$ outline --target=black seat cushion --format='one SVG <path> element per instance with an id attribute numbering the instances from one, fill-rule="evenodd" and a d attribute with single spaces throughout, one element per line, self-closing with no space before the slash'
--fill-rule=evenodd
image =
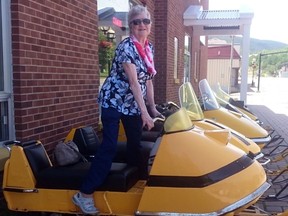
<path id="1" fill-rule="evenodd" d="M 154 124 L 154 126 L 151 130 L 147 131 L 148 130 L 143 130 L 141 140 L 144 141 L 154 142 L 158 139 L 157 138 L 161 136 L 163 132 L 164 126 L 163 122 L 156 121 Z"/>
<path id="2" fill-rule="evenodd" d="M 90 163 L 79 163 L 74 165 L 61 167 L 51 167 L 40 172 L 36 174 L 37 183 L 36 186 L 38 188 L 61 189 L 72 189 L 79 190 L 83 180 L 88 171 L 90 167 Z M 103 184 L 98 190 L 121 191 L 127 191 L 137 182 L 138 178 L 138 171 L 137 167 L 130 166 L 124 163 L 113 163 L 110 172 L 107 177 Z"/>
<path id="3" fill-rule="evenodd" d="M 96 152 L 100 145 L 100 142 L 98 137 L 95 131 L 92 126 L 86 126 L 88 127 L 77 128 L 74 135 L 73 140 L 76 144 L 78 148 L 80 153 L 87 157 L 91 156 L 96 154 Z"/>
<path id="4" fill-rule="evenodd" d="M 161 135 L 161 131 L 143 131 L 142 134 L 141 140 L 144 141 L 155 142 L 160 135 Z"/>
<path id="5" fill-rule="evenodd" d="M 100 142 L 98 137 L 94 129 L 90 126 L 86 126 L 86 127 L 77 128 L 74 135 L 73 140 L 75 142 L 79 149 L 80 153 L 84 155 L 89 161 L 93 158 L 96 152 L 100 145 Z M 163 123 L 159 122 L 161 123 L 155 123 L 155 128 L 152 129 L 154 130 L 148 131 L 143 131 L 142 140 L 141 144 L 142 148 L 141 148 L 143 155 L 145 161 L 148 161 L 148 158 L 154 142 L 155 142 L 162 132 L 163 128 Z M 126 142 L 118 142 L 117 147 L 117 152 L 113 160 L 113 162 L 120 163 L 125 163 L 127 162 L 126 155 Z"/>
<path id="6" fill-rule="evenodd" d="M 32 142 L 22 147 L 26 156 L 33 173 L 36 179 L 36 188 L 59 189 L 72 189 L 79 190 L 83 180 L 89 170 L 91 162 L 86 163 L 82 162 L 68 166 L 63 166 L 53 167 L 50 163 L 48 156 L 43 145 L 36 142 Z M 130 189 L 137 181 L 139 177 L 138 168 L 133 166 L 128 165 L 125 163 L 113 163 L 110 171 L 106 179 L 103 184 L 98 190 L 122 191 L 126 191 Z"/>
<path id="7" fill-rule="evenodd" d="M 24 147 L 24 151 L 28 160 L 30 166 L 33 172 L 33 173 L 37 173 L 40 172 L 40 171 L 51 167 L 51 166 L 50 162 L 43 145 L 41 144 L 37 144 L 36 142 L 29 145 L 28 145 Z"/>

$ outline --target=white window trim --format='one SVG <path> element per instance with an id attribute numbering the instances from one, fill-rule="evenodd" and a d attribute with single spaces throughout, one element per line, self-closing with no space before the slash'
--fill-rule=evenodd
<path id="1" fill-rule="evenodd" d="M 175 83 L 178 83 L 179 82 L 178 77 L 178 61 L 179 45 L 179 41 L 177 37 L 174 37 L 174 69 L 173 67 L 174 71 L 173 76 Z"/>
<path id="2" fill-rule="evenodd" d="M 3 58 L 4 84 L 5 82 L 4 88 L 4 92 L 0 92 L 0 101 L 7 101 L 8 103 L 8 115 L 9 123 L 8 121 L 9 126 L 8 131 L 9 129 L 9 135 L 8 139 L 11 140 L 15 140 L 15 131 L 14 112 L 13 89 L 12 79 L 13 75 L 12 64 L 12 43 L 11 38 L 12 40 L 11 27 L 11 1 L 9 0 L 4 0 L 6 1 L 1 1 L 2 29 L 2 46 Z"/>

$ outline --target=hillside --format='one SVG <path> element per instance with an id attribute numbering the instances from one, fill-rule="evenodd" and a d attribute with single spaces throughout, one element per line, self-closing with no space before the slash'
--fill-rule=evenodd
<path id="1" fill-rule="evenodd" d="M 257 53 L 260 51 L 267 50 L 267 51 L 272 50 L 277 50 L 281 49 L 286 48 L 288 47 L 288 44 L 287 44 L 280 42 L 268 40 L 262 40 L 251 38 L 250 41 L 250 54 Z M 209 36 L 209 41 L 212 40 L 222 40 L 228 42 L 226 43 L 231 43 L 231 37 L 229 36 Z M 235 36 L 234 39 L 234 44 L 241 44 L 242 42 L 242 37 L 239 37 Z"/>

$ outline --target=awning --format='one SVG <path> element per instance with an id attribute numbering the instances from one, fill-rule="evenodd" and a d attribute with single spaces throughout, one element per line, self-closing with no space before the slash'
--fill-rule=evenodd
<path id="1" fill-rule="evenodd" d="M 196 30 L 199 35 L 243 35 L 243 26 L 248 24 L 249 25 L 251 24 L 254 13 L 250 11 L 230 10 L 203 10 L 201 5 L 190 5 L 186 10 L 183 15 L 184 23 L 185 26 L 193 26 L 193 30 Z"/>
<path id="2" fill-rule="evenodd" d="M 192 26 L 193 30 L 193 37 L 199 36 L 220 35 L 243 35 L 242 44 L 242 55 L 241 78 L 240 99 L 246 102 L 247 96 L 248 71 L 248 67 L 250 47 L 250 29 L 252 20 L 254 13 L 248 10 L 244 11 L 238 10 L 203 10 L 203 7 L 200 5 L 190 5 L 186 10 L 183 15 L 184 26 Z"/>

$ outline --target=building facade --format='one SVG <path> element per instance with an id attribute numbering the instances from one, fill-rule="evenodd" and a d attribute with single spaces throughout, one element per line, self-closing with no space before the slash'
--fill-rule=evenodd
<path id="1" fill-rule="evenodd" d="M 232 93 L 239 92 L 239 72 L 241 64 L 241 58 L 239 54 L 236 50 L 232 45 L 209 45 L 208 49 L 207 80 L 212 88 L 217 88 L 218 84 L 220 85 L 222 89 L 226 92 Z"/>

